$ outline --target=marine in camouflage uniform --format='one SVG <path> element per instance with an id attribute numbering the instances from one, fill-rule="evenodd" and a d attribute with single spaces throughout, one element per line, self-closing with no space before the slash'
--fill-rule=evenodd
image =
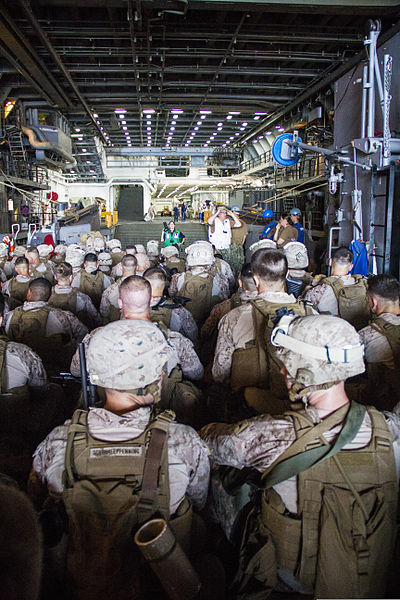
<path id="1" fill-rule="evenodd" d="M 90 408 L 85 427 L 89 435 L 96 437 L 96 443 L 117 448 L 122 444 L 126 451 L 128 441 L 137 449 L 139 437 L 143 435 L 154 419 L 153 404 L 159 400 L 161 379 L 164 365 L 169 359 L 171 348 L 156 325 L 142 320 L 125 320 L 112 323 L 98 330 L 92 337 L 87 350 L 88 371 L 92 382 L 106 389 L 106 400 L 104 408 Z M 166 431 L 166 458 L 169 493 L 169 502 L 162 517 L 169 519 L 188 501 L 197 509 L 202 509 L 205 503 L 209 484 L 209 464 L 206 447 L 194 430 L 187 426 L 171 421 L 171 415 L 166 415 L 169 425 Z M 139 563 L 130 556 L 134 544 L 130 546 L 129 557 L 124 553 L 123 558 L 129 561 L 129 573 L 122 575 L 125 569 L 121 563 L 118 544 L 123 544 L 119 535 L 110 555 L 104 555 L 102 543 L 96 549 L 96 561 L 87 555 L 87 543 L 74 543 L 69 546 L 68 555 L 69 572 L 79 597 L 87 598 L 96 586 L 101 586 L 91 597 L 102 597 L 105 590 L 110 598 L 110 581 L 114 578 L 118 587 L 118 597 L 132 598 L 132 589 L 137 589 L 142 567 L 136 568 Z M 79 510 L 85 510 L 72 501 L 74 488 L 69 480 L 63 488 L 63 474 L 65 467 L 67 442 L 70 420 L 56 429 L 39 445 L 34 455 L 31 487 L 39 482 L 46 486 L 52 496 L 59 498 L 63 495 L 70 520 L 80 519 Z M 103 460 L 104 475 L 111 479 L 116 475 L 112 473 L 113 456 L 110 460 L 105 457 L 95 463 L 99 471 Z M 121 510 L 134 515 L 133 510 L 138 516 L 138 505 L 125 502 Z M 166 483 L 163 478 L 156 483 L 158 488 Z M 88 513 L 86 523 L 91 512 L 90 502 L 86 504 Z M 103 524 L 107 519 L 107 509 L 102 514 Z M 97 503 L 93 502 L 92 511 L 96 513 Z M 150 503 L 148 519 L 154 510 Z M 93 541 L 93 529 L 87 532 Z M 74 540 L 86 540 L 78 534 Z M 82 571 L 82 561 L 89 566 Z M 119 485 L 126 485 L 120 479 L 118 474 Z M 109 572 L 114 564 L 117 571 Z M 118 493 L 115 500 L 121 504 Z M 134 491 L 138 495 L 140 508 L 140 492 Z M 96 574 L 98 563 L 101 569 Z M 97 502 L 103 502 L 99 495 Z"/>
<path id="2" fill-rule="evenodd" d="M 152 295 L 150 307 L 150 319 L 153 321 L 161 320 L 171 331 L 177 331 L 189 339 L 196 345 L 198 342 L 198 327 L 191 313 L 182 305 L 176 300 L 172 300 L 164 294 L 165 287 L 167 282 L 167 277 L 164 271 L 159 268 L 151 268 L 144 273 L 144 278 L 150 283 L 152 290 Z"/>
<path id="3" fill-rule="evenodd" d="M 336 317 L 315 315 L 305 317 L 283 316 L 272 333 L 271 342 L 277 346 L 295 411 L 276 417 L 265 414 L 235 424 L 211 423 L 199 431 L 209 448 L 213 475 L 208 509 L 214 520 L 221 525 L 229 539 L 233 534 L 239 549 L 239 569 L 234 581 L 235 591 L 242 598 L 256 588 L 266 599 L 273 589 L 283 592 L 294 591 L 321 597 L 333 597 L 340 591 L 343 597 L 383 597 L 389 565 L 393 553 L 395 510 L 390 509 L 392 500 L 396 504 L 400 451 L 400 404 L 384 416 L 371 408 L 350 404 L 344 389 L 344 380 L 364 371 L 363 348 L 357 333 L 350 324 Z M 375 518 L 376 503 L 353 495 L 353 484 L 361 494 L 373 492 L 381 504 L 387 528 L 374 530 L 375 536 L 364 543 L 362 551 L 370 551 L 368 577 L 361 575 L 357 541 L 361 540 L 366 522 Z M 331 449 L 345 425 L 351 431 L 335 450 Z M 358 502 L 362 503 L 363 516 L 356 523 L 351 512 Z M 314 458 L 305 458 L 308 449 L 319 445 L 320 449 Z M 329 448 L 344 462 L 338 470 L 336 457 L 327 458 Z M 261 489 L 245 510 L 241 512 L 255 489 Z M 292 455 L 296 456 L 297 464 L 289 467 L 289 462 Z M 377 435 L 386 441 L 376 447 Z M 343 498 L 339 489 L 346 490 L 350 497 Z M 308 436 L 303 444 L 301 438 L 306 432 Z M 384 493 L 381 483 L 387 482 Z M 321 509 L 326 519 L 320 519 Z"/>
<path id="4" fill-rule="evenodd" d="M 360 337 L 364 345 L 364 354 L 367 371 L 367 381 L 361 384 L 361 393 L 364 397 L 364 401 L 374 405 L 381 409 L 390 410 L 396 402 L 400 400 L 400 384 L 399 379 L 400 357 L 400 306 L 399 302 L 400 284 L 396 278 L 387 274 L 381 274 L 368 279 L 368 288 L 367 295 L 373 316 L 369 325 L 359 331 Z"/>
<path id="5" fill-rule="evenodd" d="M 122 260 L 121 263 L 122 274 L 119 280 L 105 289 L 102 295 L 100 306 L 100 312 L 104 324 L 114 321 L 119 320 L 121 316 L 120 308 L 118 304 L 119 294 L 119 288 L 123 280 L 132 275 L 136 274 L 137 261 L 135 256 L 129 255 L 125 255 Z"/>
<path id="6" fill-rule="evenodd" d="M 27 301 L 20 307 L 8 313 L 4 319 L 4 327 L 8 336 L 15 341 L 28 343 L 41 357 L 47 370 L 56 371 L 67 370 L 70 357 L 87 332 L 87 327 L 80 322 L 71 312 L 60 310 L 49 306 L 48 302 L 51 292 L 51 286 L 46 280 L 42 281 L 40 278 L 30 282 L 27 295 Z"/>

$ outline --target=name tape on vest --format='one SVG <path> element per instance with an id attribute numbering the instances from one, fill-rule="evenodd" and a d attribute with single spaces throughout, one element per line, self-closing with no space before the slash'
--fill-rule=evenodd
<path id="1" fill-rule="evenodd" d="M 132 446 L 130 447 L 113 447 L 91 448 L 90 451 L 90 458 L 101 458 L 105 456 L 142 456 L 142 446 Z"/>

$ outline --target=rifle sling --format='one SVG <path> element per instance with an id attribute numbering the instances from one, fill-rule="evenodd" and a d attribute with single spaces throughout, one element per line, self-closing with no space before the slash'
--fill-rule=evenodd
<path id="1" fill-rule="evenodd" d="M 152 517 L 154 513 L 153 506 L 158 487 L 158 477 L 161 464 L 164 446 L 168 438 L 168 433 L 170 421 L 166 414 L 167 410 L 155 420 L 151 426 L 151 434 L 148 448 L 146 454 L 142 482 L 142 486 L 137 508 L 138 522 L 143 523 Z M 163 415 L 167 416 L 166 420 L 160 419 Z"/>
<path id="2" fill-rule="evenodd" d="M 365 415 L 365 407 L 352 401 L 348 410 L 346 405 L 333 413 L 316 426 L 309 430 L 289 447 L 263 474 L 261 488 L 268 489 L 306 470 L 318 462 L 335 455 L 347 444 L 352 441 L 359 431 Z M 341 421 L 347 411 L 347 415 L 343 427 L 335 441 L 331 445 L 323 438 L 322 434 L 330 429 Z M 309 441 L 316 440 L 319 436 L 321 445 L 305 451 L 299 451 Z"/>

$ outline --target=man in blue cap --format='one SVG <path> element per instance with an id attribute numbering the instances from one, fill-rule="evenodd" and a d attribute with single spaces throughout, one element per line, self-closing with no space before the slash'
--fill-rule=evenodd
<path id="1" fill-rule="evenodd" d="M 277 226 L 277 222 L 273 219 L 274 215 L 273 211 L 271 209 L 267 209 L 263 212 L 262 216 L 266 221 L 266 225 L 263 231 L 261 238 L 263 239 L 268 238 L 272 239 L 273 237 L 274 230 Z"/>
<path id="2" fill-rule="evenodd" d="M 304 229 L 300 221 L 301 219 L 301 210 L 295 207 L 291 209 L 289 215 L 290 213 L 292 224 L 292 226 L 298 230 L 298 236 L 297 241 L 303 243 L 304 245 Z"/>

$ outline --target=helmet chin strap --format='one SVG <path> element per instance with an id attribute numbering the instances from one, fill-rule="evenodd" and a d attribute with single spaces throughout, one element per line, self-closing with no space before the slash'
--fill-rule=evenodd
<path id="1" fill-rule="evenodd" d="M 291 402 L 296 403 L 301 401 L 303 405 L 308 404 L 306 396 L 313 392 L 320 390 L 326 390 L 341 382 L 340 381 L 336 381 L 319 384 L 308 386 L 293 380 L 291 388 L 289 391 L 289 398 Z"/>

